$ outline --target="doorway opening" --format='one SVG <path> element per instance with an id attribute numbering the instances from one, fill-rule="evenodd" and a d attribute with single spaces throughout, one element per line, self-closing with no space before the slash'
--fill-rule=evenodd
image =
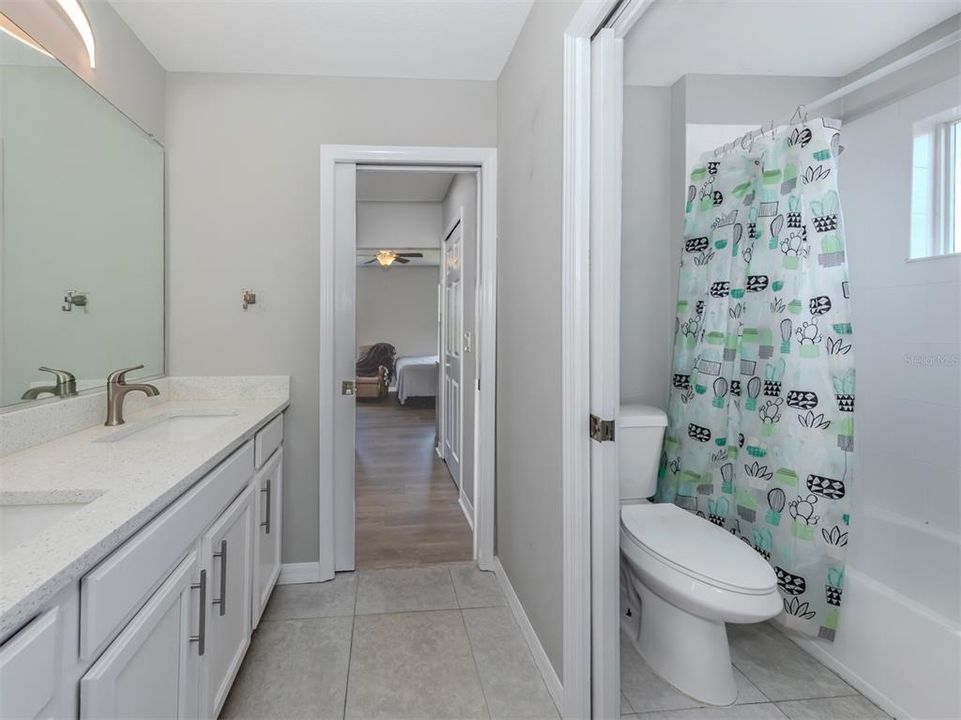
<path id="1" fill-rule="evenodd" d="M 320 486 L 319 579 L 331 579 L 335 571 L 405 566 L 474 559 L 481 570 L 494 570 L 494 412 L 496 312 L 496 150 L 483 148 L 323 146 L 321 152 L 321 301 Z M 406 233 L 401 215 L 421 214 L 421 227 L 431 228 L 418 239 Z M 436 206 L 404 209 L 405 202 Z"/>
<path id="2" fill-rule="evenodd" d="M 471 390 L 476 387 L 475 319 L 477 222 L 477 171 L 455 172 L 415 168 L 374 168 L 358 166 L 356 180 L 356 233 L 355 336 L 357 346 L 355 436 L 355 569 L 415 566 L 473 560 L 474 402 Z"/>

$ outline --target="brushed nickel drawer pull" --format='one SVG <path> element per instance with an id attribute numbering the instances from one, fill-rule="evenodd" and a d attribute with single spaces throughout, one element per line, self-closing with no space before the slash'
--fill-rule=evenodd
<path id="1" fill-rule="evenodd" d="M 219 615 L 224 616 L 226 612 L 226 597 L 227 575 L 227 541 L 225 538 L 221 543 L 219 552 L 214 552 L 212 557 L 220 559 L 221 577 L 221 582 L 220 595 L 219 599 L 212 600 L 212 605 L 219 605 Z"/>
<path id="2" fill-rule="evenodd" d="M 266 487 L 261 488 L 261 493 L 266 493 L 265 514 L 265 520 L 260 523 L 260 526 L 265 528 L 265 533 L 269 535 L 271 531 L 271 478 L 266 478 Z"/>
<path id="3" fill-rule="evenodd" d="M 200 589 L 199 608 L 198 634 L 189 638 L 190 642 L 198 642 L 198 655 L 202 657 L 205 653 L 206 617 L 206 594 L 207 578 L 206 569 L 200 571 L 200 583 L 191 584 L 191 589 Z"/>

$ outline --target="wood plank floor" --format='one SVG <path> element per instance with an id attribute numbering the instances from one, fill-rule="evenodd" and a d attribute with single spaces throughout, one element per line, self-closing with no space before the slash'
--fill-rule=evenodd
<path id="1" fill-rule="evenodd" d="M 355 489 L 356 495 L 356 569 L 415 566 L 472 559 L 472 534 L 458 502 L 458 492 L 445 464 L 436 456 L 435 408 L 401 407 L 393 395 L 381 403 L 357 402 L 356 423 Z"/>

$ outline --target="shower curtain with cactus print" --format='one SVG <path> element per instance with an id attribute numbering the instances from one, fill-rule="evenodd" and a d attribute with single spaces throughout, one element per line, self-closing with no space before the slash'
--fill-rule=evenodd
<path id="1" fill-rule="evenodd" d="M 847 542 L 853 458 L 854 362 L 843 227 L 837 188 L 840 125 L 835 121 L 818 119 L 755 141 L 750 151 L 716 157 L 710 153 L 689 173 L 674 341 L 673 382 L 657 501 L 676 503 L 736 535 L 768 560 L 775 570 L 787 624 L 806 633 L 833 640 L 843 595 L 844 555 Z"/>

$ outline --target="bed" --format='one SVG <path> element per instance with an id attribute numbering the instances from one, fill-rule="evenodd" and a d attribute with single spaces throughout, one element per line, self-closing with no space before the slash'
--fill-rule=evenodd
<path id="1" fill-rule="evenodd" d="M 436 398 L 439 380 L 439 358 L 437 354 L 428 356 L 403 356 L 396 359 L 395 367 L 398 402 L 403 405 L 413 398 Z"/>

